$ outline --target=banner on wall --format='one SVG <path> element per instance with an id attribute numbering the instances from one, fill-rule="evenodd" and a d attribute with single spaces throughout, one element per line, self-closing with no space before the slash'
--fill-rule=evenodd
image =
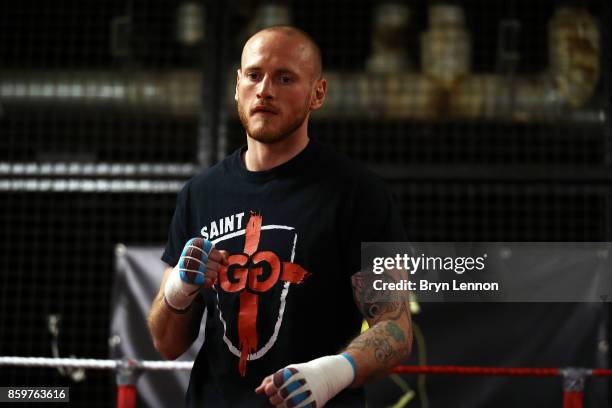
<path id="1" fill-rule="evenodd" d="M 129 358 L 140 360 L 162 360 L 161 356 L 154 348 L 146 322 L 151 304 L 158 291 L 163 273 L 167 265 L 160 260 L 163 247 L 129 247 L 119 244 L 116 248 L 115 277 L 111 303 L 112 311 L 109 343 L 110 347 L 110 358 L 116 359 Z M 145 371 L 137 381 L 138 407 L 159 408 L 183 405 L 190 373 L 189 371 Z M 199 337 L 189 350 L 176 361 L 193 361 L 203 341 L 205 320 L 203 319 Z"/>

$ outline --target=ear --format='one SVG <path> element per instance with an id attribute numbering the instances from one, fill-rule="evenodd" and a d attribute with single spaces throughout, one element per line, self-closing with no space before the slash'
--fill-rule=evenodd
<path id="1" fill-rule="evenodd" d="M 310 104 L 310 109 L 313 110 L 319 109 L 322 106 L 326 96 L 327 90 L 327 84 L 326 79 L 322 78 L 317 80 L 313 93 L 313 97 Z"/>
<path id="2" fill-rule="evenodd" d="M 240 69 L 237 69 L 237 75 L 236 80 L 235 93 L 234 97 L 235 101 L 238 101 L 238 87 L 242 74 Z"/>

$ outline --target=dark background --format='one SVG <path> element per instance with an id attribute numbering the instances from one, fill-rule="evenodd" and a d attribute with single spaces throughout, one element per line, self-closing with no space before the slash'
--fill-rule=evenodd
<path id="1" fill-rule="evenodd" d="M 547 23 L 560 4 L 583 5 L 600 20 L 601 28 L 601 74 L 596 93 L 584 108 L 606 113 L 603 121 L 569 121 L 556 118 L 540 123 L 465 120 L 401 121 L 330 119 L 312 121 L 310 134 L 363 162 L 387 179 L 397 197 L 410 241 L 612 241 L 612 146 L 610 90 L 610 6 L 604 1 L 567 2 L 550 0 L 461 1 L 472 40 L 472 71 L 480 73 L 497 71 L 498 25 L 502 19 L 514 18 L 522 22 L 517 44 L 521 57 L 515 72 L 524 76 L 545 71 L 547 64 Z M 233 110 L 222 107 L 225 80 L 233 80 L 245 27 L 258 1 L 227 2 L 224 6 L 203 2 L 206 10 L 206 41 L 194 46 L 183 46 L 175 39 L 177 2 L 155 0 L 61 1 L 8 0 L 0 2 L 0 85 L 10 72 L 104 71 L 113 73 L 185 69 L 204 73 L 201 113 L 186 117 L 111 110 L 100 112 L 51 105 L 15 107 L 0 100 L 0 163 L 11 169 L 18 163 L 70 163 L 80 166 L 105 163 L 193 164 L 193 170 L 211 163 L 243 143 L 245 136 Z M 163 244 L 173 211 L 177 189 L 192 173 L 173 170 L 171 165 L 167 170 L 133 175 L 120 172 L 90 176 L 80 169 L 68 175 L 23 174 L 10 170 L 0 173 L 0 209 L 0 356 L 51 356 L 52 337 L 46 324 L 49 314 L 61 315 L 59 350 L 63 357 L 104 358 L 108 356 L 109 317 L 115 244 Z M 428 341 L 428 363 L 549 366 L 610 364 L 601 330 L 610 330 L 609 305 L 538 304 L 534 305 L 486 305 L 425 305 L 415 319 Z M 294 24 L 310 32 L 322 47 L 326 71 L 363 71 L 371 48 L 372 18 L 377 1 L 290 1 Z M 454 406 L 561 406 L 560 379 L 514 380 L 496 379 L 483 385 L 474 379 L 429 379 L 435 390 L 445 390 Z M 88 370 L 86 382 L 76 383 L 52 369 L 2 368 L 0 385 L 69 385 L 74 406 L 111 406 L 115 397 L 113 374 Z M 126 189 L 85 191 L 84 187 L 56 191 L 16 188 L 13 181 L 72 180 L 79 185 L 93 178 L 117 183 L 142 182 L 140 191 Z M 402 42 L 419 67 L 419 34 L 427 28 L 427 8 L 431 1 L 410 2 L 411 22 Z M 128 52 L 113 51 L 111 21 L 123 15 L 129 23 L 120 41 Z M 398 391 L 390 382 L 373 386 L 372 397 L 377 401 Z M 481 400 L 456 400 L 451 397 L 482 386 Z M 516 400 L 518 391 L 532 392 L 532 405 Z M 606 406 L 604 390 L 591 401 L 592 406 Z M 404 381 L 417 390 L 416 380 L 406 376 Z M 147 189 L 147 182 L 160 183 L 161 189 Z M 564 347 L 563 335 L 572 345 Z M 444 396 L 436 400 L 444 407 Z"/>

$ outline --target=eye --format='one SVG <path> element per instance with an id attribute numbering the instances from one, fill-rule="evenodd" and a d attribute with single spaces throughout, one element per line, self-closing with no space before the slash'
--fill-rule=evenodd
<path id="1" fill-rule="evenodd" d="M 258 73 L 254 72 L 247 72 L 246 75 L 247 78 L 254 81 L 255 80 L 257 80 L 259 76 Z"/>
<path id="2" fill-rule="evenodd" d="M 292 78 L 288 75 L 281 75 L 279 79 L 282 84 L 288 84 L 292 82 Z"/>

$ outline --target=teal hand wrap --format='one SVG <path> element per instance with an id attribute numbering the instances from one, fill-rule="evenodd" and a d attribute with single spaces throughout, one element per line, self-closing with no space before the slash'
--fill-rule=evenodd
<path id="1" fill-rule="evenodd" d="M 212 242 L 200 237 L 189 239 L 184 247 L 178 264 L 180 278 L 185 282 L 196 285 L 204 285 L 206 274 L 206 262 L 207 264 L 209 254 L 213 247 Z"/>

